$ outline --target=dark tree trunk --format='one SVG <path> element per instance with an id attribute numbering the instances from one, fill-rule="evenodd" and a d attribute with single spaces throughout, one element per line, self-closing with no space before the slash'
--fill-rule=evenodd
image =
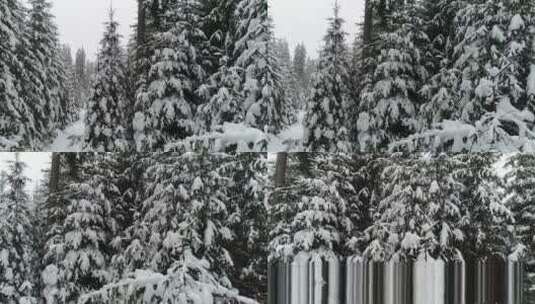
<path id="1" fill-rule="evenodd" d="M 282 152 L 277 154 L 276 167 L 275 169 L 274 182 L 275 187 L 283 187 L 286 183 L 286 178 L 288 162 L 288 153 L 286 152 Z"/>
<path id="2" fill-rule="evenodd" d="M 144 0 L 137 0 L 138 5 L 137 32 L 137 46 L 139 47 L 143 45 L 144 45 L 145 41 L 146 29 L 146 11 L 144 5 Z"/>
<path id="3" fill-rule="evenodd" d="M 367 47 L 369 43 L 371 43 L 372 38 L 373 22 L 373 11 L 372 7 L 371 0 L 366 0 L 365 3 L 365 12 L 364 21 L 363 32 L 362 41 L 364 49 L 363 50 L 363 58 L 367 58 L 370 55 Z"/>
<path id="4" fill-rule="evenodd" d="M 59 189 L 60 164 L 60 154 L 58 153 L 53 153 L 52 155 L 52 159 L 50 172 L 49 185 L 49 193 L 51 194 L 56 193 Z"/>

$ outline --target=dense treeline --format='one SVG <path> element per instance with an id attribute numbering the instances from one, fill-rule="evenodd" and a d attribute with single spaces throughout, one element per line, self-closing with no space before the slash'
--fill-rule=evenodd
<path id="1" fill-rule="evenodd" d="M 131 39 L 127 52 L 119 47 L 119 37 L 116 31 L 117 25 L 112 19 L 107 25 L 99 56 L 98 74 L 90 101 L 87 123 L 89 129 L 85 138 L 88 149 L 100 151 L 122 150 L 153 151 L 169 150 L 166 146 L 199 136 L 206 136 L 223 128 L 236 125 L 272 133 L 280 131 L 283 126 L 292 123 L 291 112 L 285 105 L 279 67 L 276 61 L 267 0 L 233 0 L 217 1 L 205 0 L 183 1 L 139 0 L 135 39 Z"/>
<path id="2" fill-rule="evenodd" d="M 67 111 L 69 107 L 69 100 L 68 91 L 65 86 L 66 77 L 63 65 L 57 31 L 50 13 L 50 3 L 45 0 L 28 0 L 29 8 L 24 7 L 19 0 L 7 0 L 0 3 L 0 38 L 2 42 L 0 50 L 0 150 L 39 149 L 50 140 L 57 128 L 61 128 L 71 121 Z"/>
<path id="3" fill-rule="evenodd" d="M 375 261 L 384 261 L 394 257 L 403 260 L 414 260 L 423 255 L 450 260 L 455 259 L 460 253 L 464 258 L 497 255 L 504 257 L 514 254 L 525 257 L 528 276 L 526 286 L 533 286 L 534 273 L 533 264 L 533 203 L 530 194 L 534 156 L 530 154 L 519 154 L 505 158 L 490 154 L 466 154 L 450 156 L 420 156 L 404 157 L 400 155 L 388 157 L 305 153 L 289 154 L 286 182 L 273 188 L 270 197 L 272 224 L 269 249 L 272 260 L 295 256 L 301 251 L 328 257 L 334 255 L 340 256 L 359 255 Z"/>
<path id="4" fill-rule="evenodd" d="M 308 151 L 350 152 L 355 151 L 420 151 L 487 152 L 492 150 L 511 151 L 532 151 L 534 142 L 533 129 L 535 118 L 533 107 L 535 92 L 534 3 L 530 1 L 512 0 L 481 1 L 477 0 L 427 1 L 367 0 L 361 34 L 354 39 L 354 48 L 349 48 L 337 7 L 325 37 L 311 94 L 308 99 L 304 144 Z"/>
<path id="5" fill-rule="evenodd" d="M 267 209 L 264 203 L 264 189 L 267 177 L 266 156 L 259 154 L 241 154 L 232 156 L 223 154 L 139 154 L 134 156 L 123 154 L 53 154 L 51 167 L 31 201 L 25 189 L 24 163 L 18 160 L 11 163 L 7 174 L 2 174 L 0 204 L 0 275 L 0 302 L 5 303 L 65 303 L 108 303 L 112 300 L 121 303 L 129 299 L 142 300 L 146 303 L 189 303 L 193 300 L 211 304 L 213 295 L 239 299 L 243 296 L 261 301 L 266 297 L 267 245 Z"/>

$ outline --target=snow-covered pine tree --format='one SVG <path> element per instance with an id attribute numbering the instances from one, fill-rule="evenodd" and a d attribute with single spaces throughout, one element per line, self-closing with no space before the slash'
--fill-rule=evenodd
<path id="1" fill-rule="evenodd" d="M 87 76 L 88 76 L 86 57 L 85 49 L 81 48 L 76 51 L 75 57 L 74 72 L 75 76 L 74 80 L 75 84 L 75 94 L 74 98 L 80 103 L 83 104 L 88 96 L 89 85 L 90 81 Z"/>
<path id="2" fill-rule="evenodd" d="M 229 286 L 228 276 L 228 267 L 233 264 L 228 252 L 223 246 L 223 242 L 232 239 L 233 235 L 227 220 L 228 214 L 226 203 L 228 199 L 227 188 L 230 184 L 230 180 L 222 174 L 226 156 L 218 154 L 200 154 L 190 153 L 180 154 L 172 153 L 153 156 L 147 171 L 148 183 L 139 225 L 133 243 L 128 246 L 127 250 L 135 255 L 128 258 L 135 263 L 139 261 L 136 257 L 142 256 L 143 267 L 157 273 L 171 274 L 175 265 L 185 263 L 189 255 L 202 261 L 203 268 L 209 269 L 221 284 Z M 133 247 L 143 250 L 133 250 Z"/>
<path id="3" fill-rule="evenodd" d="M 519 241 L 527 248 L 526 267 L 526 282 L 529 287 L 535 285 L 535 240 L 533 237 L 535 234 L 535 205 L 532 203 L 535 202 L 535 156 L 532 154 L 516 154 L 509 159 L 508 163 L 509 171 L 505 177 L 507 198 L 505 200 L 505 204 L 511 211 L 515 219 L 515 235 Z M 533 297 L 533 292 L 528 287 L 529 296 Z"/>
<path id="4" fill-rule="evenodd" d="M 62 64 L 63 65 L 66 77 L 66 82 L 65 86 L 67 93 L 68 106 L 66 110 L 66 115 L 69 123 L 79 120 L 79 113 L 78 109 L 82 107 L 80 101 L 75 99 L 75 74 L 72 53 L 71 47 L 66 44 L 62 46 L 61 52 Z"/>
<path id="5" fill-rule="evenodd" d="M 201 62 L 202 56 L 200 47 L 206 40 L 204 33 L 198 28 L 199 18 L 199 2 L 194 0 L 172 2 L 172 6 L 165 11 L 160 25 L 161 31 L 154 34 L 153 41 L 153 50 L 154 54 L 150 62 L 151 66 L 148 76 L 146 90 L 139 96 L 145 103 L 145 125 L 143 129 L 147 134 L 139 137 L 147 140 L 150 150 L 163 150 L 165 144 L 177 141 L 193 135 L 195 127 L 193 116 L 196 111 L 196 107 L 202 102 L 197 90 L 205 75 Z"/>
<path id="6" fill-rule="evenodd" d="M 453 67 L 453 47 L 455 28 L 454 20 L 456 14 L 463 5 L 463 1 L 452 1 L 442 0 L 440 1 L 425 1 L 419 7 L 418 13 L 423 21 L 422 29 L 428 37 L 429 43 L 419 46 L 422 54 L 422 63 L 423 61 L 430 76 L 424 80 L 421 86 L 422 103 L 419 109 L 419 130 L 432 128 L 434 124 L 439 123 L 446 119 L 456 119 L 457 115 L 456 109 L 458 97 L 458 93 L 456 89 L 460 74 Z"/>
<path id="7" fill-rule="evenodd" d="M 101 164 L 98 155 L 87 155 L 79 162 L 78 182 L 68 184 L 62 194 L 62 198 L 66 203 L 65 218 L 63 230 L 63 256 L 57 268 L 62 270 L 65 289 L 60 295 L 62 302 L 70 303 L 78 300 L 79 296 L 85 293 L 99 289 L 109 280 L 109 273 L 107 268 L 109 259 L 109 233 L 113 231 L 113 225 L 108 222 L 111 209 L 114 201 L 108 197 L 107 190 L 115 191 L 114 186 L 109 183 L 108 176 L 99 174 Z"/>
<path id="8" fill-rule="evenodd" d="M 258 129 L 272 133 L 278 133 L 284 125 L 289 124 L 284 108 L 284 100 L 279 65 L 274 54 L 272 26 L 269 16 L 267 0 L 241 0 L 237 7 L 235 19 L 238 25 L 235 37 L 234 59 L 236 57 L 236 65 L 242 73 L 241 96 L 244 100 L 241 106 L 244 112 L 245 124 Z"/>
<path id="9" fill-rule="evenodd" d="M 29 137 L 25 128 L 24 119 L 31 118 L 30 112 L 24 101 L 20 90 L 23 68 L 17 53 L 17 49 L 20 44 L 20 35 L 23 31 L 23 8 L 18 0 L 9 0 L 0 2 L 0 13 L 2 16 L 0 23 L 0 40 L 4 42 L 0 45 L 0 100 L 2 100 L 2 107 L 0 107 L 0 148 L 4 150 L 10 150 L 16 148 L 20 145 L 25 145 L 24 141 L 29 141 Z"/>
<path id="10" fill-rule="evenodd" d="M 450 258 L 455 255 L 458 243 L 464 239 L 463 233 L 461 229 L 461 193 L 464 189 L 461 183 L 452 178 L 449 172 L 455 168 L 455 164 L 442 157 L 437 159 L 415 159 L 401 160 L 383 170 L 382 177 L 384 181 L 382 199 L 375 214 L 375 222 L 366 232 L 369 243 L 363 254 L 374 260 L 381 261 L 388 260 L 394 256 L 404 259 L 411 259 L 423 254 L 435 257 Z"/>
<path id="11" fill-rule="evenodd" d="M 464 121 L 474 124 L 478 123 L 488 130 L 479 135 L 478 141 L 499 142 L 510 142 L 510 137 L 517 136 L 523 138 L 531 136 L 531 125 L 535 119 L 534 115 L 529 110 L 525 112 L 527 104 L 527 89 L 526 85 L 530 67 L 533 63 L 532 54 L 533 39 L 529 32 L 533 26 L 533 18 L 525 13 L 533 10 L 533 3 L 519 1 L 499 0 L 484 2 L 474 2 L 469 4 L 458 13 L 455 52 L 456 63 L 455 68 L 461 71 L 463 75 L 458 88 L 460 95 L 459 106 L 460 118 Z"/>
<path id="12" fill-rule="evenodd" d="M 346 33 L 342 30 L 343 20 L 339 15 L 339 8 L 337 3 L 334 9 L 334 17 L 330 19 L 329 29 L 324 39 L 324 45 L 320 55 L 320 61 L 313 82 L 314 87 L 311 95 L 308 100 L 306 109 L 304 145 L 308 151 L 327 152 L 348 152 L 352 149 L 349 144 L 348 117 L 348 112 L 350 93 L 349 86 L 350 78 L 348 69 L 349 65 L 349 57 L 345 39 Z"/>
<path id="13" fill-rule="evenodd" d="M 114 12 L 110 10 L 109 20 L 106 24 L 106 29 L 101 43 L 101 47 L 98 57 L 98 66 L 97 76 L 93 84 L 93 88 L 89 99 L 88 110 L 86 121 L 87 128 L 85 138 L 86 144 L 89 149 L 97 151 L 124 151 L 128 149 L 128 144 L 126 140 L 126 131 L 128 127 L 125 115 L 128 104 L 126 97 L 124 55 L 120 45 L 120 36 L 118 32 L 118 28 L 119 24 L 114 20 Z"/>
<path id="14" fill-rule="evenodd" d="M 32 85 L 36 86 L 37 91 L 26 100 L 28 106 L 32 111 L 34 128 L 37 135 L 37 139 L 45 142 L 49 140 L 55 130 L 65 125 L 70 120 L 65 116 L 70 112 L 66 111 L 69 106 L 68 95 L 66 85 L 66 76 L 62 61 L 57 28 L 53 21 L 53 17 L 50 12 L 52 4 L 45 0 L 30 0 L 31 9 L 29 11 L 29 21 L 26 27 L 28 35 L 28 49 L 24 54 L 31 61 L 26 61 L 25 67 L 28 71 L 29 75 L 36 84 L 28 84 L 31 91 Z"/>
<path id="15" fill-rule="evenodd" d="M 503 202 L 503 194 L 499 189 L 503 187 L 492 165 L 496 160 L 495 155 L 489 154 L 473 154 L 455 155 L 452 160 L 461 164 L 452 172 L 452 176 L 459 182 L 465 186 L 459 198 L 464 202 L 461 206 L 462 219 L 461 228 L 464 234 L 464 239 L 460 246 L 461 251 L 464 257 L 479 257 L 493 254 L 506 255 L 510 253 L 512 246 L 512 236 L 509 227 L 513 222 L 513 215 Z"/>
<path id="16" fill-rule="evenodd" d="M 278 39 L 273 42 L 276 55 L 275 55 L 280 68 L 282 85 L 285 98 L 284 103 L 286 106 L 290 125 L 297 121 L 297 114 L 303 107 L 304 102 L 302 100 L 302 89 L 293 68 L 292 59 L 291 61 L 289 46 L 287 41 L 282 39 Z"/>
<path id="17" fill-rule="evenodd" d="M 296 77 L 301 89 L 307 88 L 309 80 L 306 71 L 306 66 L 308 58 L 307 53 L 306 46 L 302 43 L 296 46 L 294 50 L 294 54 L 292 64 L 293 71 Z"/>
<path id="18" fill-rule="evenodd" d="M 364 87 L 362 92 L 360 108 L 368 110 L 360 112 L 357 124 L 360 149 L 364 151 L 377 150 L 383 150 L 389 143 L 414 133 L 417 129 L 417 110 L 421 101 L 421 97 L 418 91 L 422 83 L 428 76 L 422 52 L 420 48 L 428 43 L 426 34 L 421 30 L 424 22 L 418 14 L 418 4 L 421 2 L 417 2 L 405 5 L 398 12 L 394 12 L 390 18 L 392 30 L 381 34 L 375 42 L 375 46 L 380 50 L 374 59 L 376 67 L 370 76 L 374 85 Z"/>
<path id="19" fill-rule="evenodd" d="M 343 254 L 346 250 L 345 242 L 353 230 L 353 224 L 349 214 L 349 210 L 358 210 L 357 206 L 351 206 L 357 202 L 357 193 L 355 187 L 347 180 L 351 180 L 350 158 L 344 155 L 316 154 L 308 153 L 297 155 L 291 159 L 290 168 L 291 174 L 287 185 L 276 189 L 270 196 L 272 207 L 270 242 L 270 259 L 276 259 L 293 256 L 301 252 L 312 252 L 322 255 Z"/>
<path id="20" fill-rule="evenodd" d="M 234 288 L 238 288 L 240 294 L 261 301 L 265 296 L 267 276 L 267 254 L 268 232 L 268 211 L 265 202 L 265 192 L 267 181 L 267 155 L 256 153 L 241 153 L 233 156 L 233 161 L 228 164 L 225 176 L 232 178 L 232 183 L 228 190 L 228 208 L 230 227 L 235 235 L 233 239 L 227 242 L 225 246 L 232 258 L 234 265 L 230 271 L 229 276 Z"/>
<path id="21" fill-rule="evenodd" d="M 19 156 L 17 153 L 16 160 L 9 163 L 9 169 L 6 182 L 7 189 L 0 197 L 0 298 L 1 303 L 13 304 L 18 303 L 23 300 L 29 301 L 33 294 L 33 288 L 32 284 L 34 274 L 31 268 L 33 260 L 31 248 L 32 244 L 32 227 L 30 209 L 30 200 L 25 188 L 28 178 L 24 175 L 25 163 L 19 160 Z"/>

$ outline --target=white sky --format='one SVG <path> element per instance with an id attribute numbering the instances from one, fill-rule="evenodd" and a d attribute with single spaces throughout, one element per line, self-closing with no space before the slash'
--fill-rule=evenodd
<path id="1" fill-rule="evenodd" d="M 268 0 L 270 4 L 271 14 L 275 24 L 275 35 L 279 38 L 287 39 L 293 52 L 295 45 L 299 43 L 304 43 L 307 49 L 307 53 L 312 57 L 317 57 L 318 52 L 321 47 L 323 38 L 326 32 L 328 24 L 327 19 L 333 16 L 334 0 Z M 345 20 L 345 31 L 349 33 L 348 40 L 352 42 L 357 32 L 357 23 L 360 23 L 364 14 L 364 0 L 338 0 L 341 10 L 341 15 Z"/>
<path id="2" fill-rule="evenodd" d="M 52 13 L 55 15 L 60 34 L 60 40 L 64 43 L 69 44 L 73 50 L 73 56 L 78 48 L 85 48 L 88 58 L 94 60 L 104 31 L 104 22 L 110 19 L 108 14 L 110 6 L 112 0 L 50 0 L 53 6 Z M 129 38 L 131 31 L 131 27 L 135 22 L 137 14 L 137 9 L 136 0 L 114 0 L 113 5 L 115 12 L 115 18 L 120 24 L 119 30 L 123 37 L 122 41 L 123 47 Z"/>
<path id="3" fill-rule="evenodd" d="M 20 159 L 26 163 L 27 167 L 24 172 L 27 177 L 31 179 L 27 186 L 27 190 L 31 193 L 35 188 L 36 183 L 38 183 L 42 176 L 42 169 L 50 168 L 51 153 L 39 152 L 21 152 L 20 155 Z M 0 152 L 0 170 L 3 170 L 7 171 L 8 167 L 6 161 L 10 161 L 15 160 L 15 153 L 7 152 Z"/>
<path id="4" fill-rule="evenodd" d="M 310 55 L 316 57 L 327 26 L 327 19 L 332 16 L 334 0 L 268 0 L 270 4 L 270 11 L 275 23 L 275 33 L 278 38 L 287 38 L 292 48 L 298 43 L 304 42 Z M 103 24 L 108 18 L 108 12 L 112 0 L 52 0 L 53 10 L 60 33 L 61 42 L 71 45 L 74 54 L 76 49 L 82 47 L 86 49 L 89 58 L 96 59 L 96 54 L 103 30 Z M 131 34 L 131 25 L 135 23 L 137 12 L 136 0 L 114 0 L 115 17 L 120 24 L 120 31 L 123 36 L 123 46 Z M 356 23 L 361 21 L 363 13 L 364 0 L 338 0 L 341 7 L 341 15 L 346 21 L 345 30 L 351 35 L 347 38 L 353 39 L 357 31 Z"/>

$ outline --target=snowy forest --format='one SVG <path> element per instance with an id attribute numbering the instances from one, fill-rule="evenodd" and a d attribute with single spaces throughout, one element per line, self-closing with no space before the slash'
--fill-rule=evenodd
<path id="1" fill-rule="evenodd" d="M 360 256 L 376 261 L 392 259 L 414 260 L 423 254 L 435 258 L 498 256 L 514 256 L 526 264 L 525 303 L 533 303 L 535 286 L 533 197 L 535 178 L 535 156 L 530 154 L 497 155 L 493 154 L 427 155 L 357 156 L 315 153 L 277 154 L 244 154 L 174 153 L 156 154 L 54 153 L 41 181 L 33 191 L 27 191 L 26 164 L 17 158 L 3 167 L 0 182 L 0 303 L 200 303 L 267 303 L 268 265 L 278 260 L 293 258 L 302 253 L 323 257 L 336 256 Z"/>
<path id="2" fill-rule="evenodd" d="M 120 37 L 112 8 L 106 21 L 94 71 L 84 73 L 83 83 L 69 83 L 79 77 L 71 77 L 72 71 L 78 72 L 78 65 L 71 69 L 61 46 L 51 10 L 51 0 L 30 0 L 27 8 L 20 0 L 8 0 L 1 3 L 0 38 L 6 42 L 0 50 L 0 101 L 0 149 L 8 151 L 16 150 L 105 151 L 156 151 L 182 149 L 197 149 L 199 145 L 212 150 L 236 150 L 239 144 L 254 150 L 267 150 L 266 141 L 257 138 L 258 133 L 274 134 L 285 125 L 291 112 L 283 101 L 278 67 L 271 44 L 273 36 L 266 0 L 228 0 L 222 1 L 200 0 L 137 0 L 138 14 L 132 37 Z M 244 134 L 235 142 L 226 143 L 225 139 L 240 133 L 242 128 L 248 130 L 250 141 Z"/>
<path id="3" fill-rule="evenodd" d="M 303 44 L 289 51 L 288 42 L 277 38 L 267 0 L 137 0 L 137 23 L 119 25 L 110 9 L 96 61 L 81 74 L 79 65 L 73 65 L 59 39 L 49 0 L 32 0 L 23 6 L 20 0 L 6 0 L 1 5 L 0 37 L 6 42 L 0 50 L 0 101 L 0 146 L 1 150 L 92 151 L 156 151 L 273 152 L 296 151 L 353 153 L 358 152 L 529 152 L 534 150 L 535 46 L 535 4 L 531 0 L 457 0 L 430 1 L 366 0 L 362 20 L 343 20 L 339 13 L 343 8 L 334 0 L 332 18 L 318 21 L 328 25 L 318 58 L 309 57 Z M 344 23 L 359 23 L 360 30 L 354 38 L 344 33 Z M 134 28 L 131 37 L 120 37 L 119 26 Z"/>

